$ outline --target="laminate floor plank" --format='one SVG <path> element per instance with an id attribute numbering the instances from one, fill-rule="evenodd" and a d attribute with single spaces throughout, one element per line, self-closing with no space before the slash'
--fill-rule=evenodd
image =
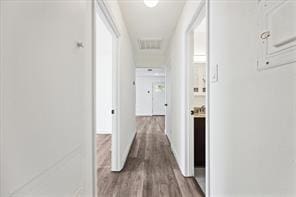
<path id="1" fill-rule="evenodd" d="M 204 195 L 194 178 L 185 178 L 182 174 L 172 153 L 170 144 L 164 132 L 165 124 L 165 120 L 163 116 L 155 116 L 151 117 L 137 117 L 137 133 L 124 168 L 121 172 L 111 172 L 111 135 L 97 135 L 97 168 L 98 181 L 97 185 L 98 193 L 98 197 L 203 197 Z"/>

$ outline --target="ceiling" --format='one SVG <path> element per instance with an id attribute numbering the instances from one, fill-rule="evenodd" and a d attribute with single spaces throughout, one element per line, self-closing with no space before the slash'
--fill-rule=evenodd
<path id="1" fill-rule="evenodd" d="M 185 3 L 185 0 L 159 0 L 159 4 L 153 8 L 149 8 L 145 6 L 143 0 L 118 0 L 131 40 L 135 53 L 136 67 L 158 67 L 162 66 L 165 62 L 165 56 L 171 37 L 173 34 L 179 18 Z M 152 49 L 140 49 L 139 41 L 142 40 L 142 48 L 154 48 Z M 160 45 L 160 49 L 154 49 L 159 47 Z"/>

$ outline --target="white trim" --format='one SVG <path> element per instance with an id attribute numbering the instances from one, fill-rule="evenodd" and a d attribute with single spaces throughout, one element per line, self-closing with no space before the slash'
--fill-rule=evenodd
<path id="1" fill-rule="evenodd" d="M 114 21 L 114 20 L 108 7 L 106 4 L 106 0 L 96 0 L 101 12 L 104 16 L 103 19 L 105 19 L 108 24 L 108 26 L 112 29 L 111 32 L 114 33 L 117 38 L 121 37 L 120 36 L 120 32 L 115 22 Z"/>
<path id="2" fill-rule="evenodd" d="M 106 0 L 94 0 L 93 18 L 93 40 L 96 44 L 96 24 L 97 11 L 99 11 L 100 16 L 103 21 L 113 36 L 113 41 L 112 39 L 113 47 L 113 63 L 112 78 L 116 80 L 115 83 L 113 79 L 113 99 L 112 106 L 115 111 L 115 115 L 113 115 L 112 126 L 112 162 L 111 171 L 120 171 L 121 162 L 120 151 L 120 146 L 119 142 L 120 136 L 120 129 L 119 124 L 120 122 L 119 89 L 118 90 L 120 80 L 119 75 L 119 63 L 118 59 L 120 55 L 119 46 L 119 42 L 120 32 L 113 18 L 109 9 L 106 4 Z M 93 176 L 93 196 L 97 196 L 97 171 L 96 160 L 97 162 L 96 153 L 96 92 L 96 45 L 94 43 L 93 52 L 93 98 L 93 118 L 92 151 Z"/>
<path id="3" fill-rule="evenodd" d="M 190 47 L 189 43 L 190 39 L 190 34 L 194 28 L 198 25 L 201 20 L 201 17 L 206 17 L 207 21 L 207 64 L 207 69 L 206 74 L 207 78 L 206 82 L 207 86 L 206 99 L 206 187 L 205 196 L 211 196 L 210 189 L 210 143 L 209 132 L 210 134 L 209 121 L 210 117 L 209 110 L 209 99 L 210 81 L 209 72 L 210 70 L 209 51 L 209 2 L 210 0 L 202 0 L 200 4 L 196 10 L 191 22 L 188 26 L 186 32 L 184 42 L 185 40 L 185 57 L 186 61 L 185 65 L 185 88 L 186 92 L 185 97 L 185 140 L 185 171 L 184 176 L 194 176 L 194 133 L 189 124 L 191 122 L 189 116 L 190 112 L 189 99 L 189 83 L 188 78 L 192 62 L 192 58 L 190 55 Z"/>
<path id="4" fill-rule="evenodd" d="M 179 162 L 181 161 L 181 157 L 180 157 L 175 149 L 175 147 L 172 143 L 170 135 L 167 135 L 168 141 L 169 139 L 170 147 L 171 149 L 175 159 L 178 165 L 179 169 L 183 175 L 184 174 L 184 170 L 183 172 L 184 166 Z"/>
<path id="5" fill-rule="evenodd" d="M 112 163 L 111 170 L 114 171 L 120 171 L 121 160 L 120 151 L 120 140 L 119 142 L 120 136 L 120 126 L 119 128 L 120 122 L 120 99 L 119 101 L 120 96 L 119 92 L 120 82 L 120 77 L 119 72 L 120 74 L 120 68 L 118 60 L 120 56 L 119 43 L 119 37 L 115 36 L 113 38 L 113 64 L 112 75 L 113 81 L 112 79 L 113 85 L 112 83 L 113 88 L 112 97 L 113 97 L 112 106 L 115 112 L 115 114 L 113 114 L 112 125 Z"/>
<path id="6" fill-rule="evenodd" d="M 193 129 L 191 125 L 192 120 L 192 116 L 190 116 L 190 110 L 191 112 L 190 105 L 190 96 L 187 96 L 191 94 L 189 77 L 191 72 L 192 62 L 192 55 L 193 55 L 190 43 L 193 43 L 193 35 L 191 34 L 194 29 L 201 21 L 201 17 L 203 18 L 205 17 L 205 13 L 203 13 L 205 8 L 205 1 L 203 1 L 199 6 L 196 11 L 193 17 L 191 22 L 186 30 L 185 41 L 186 42 L 185 47 L 186 52 L 185 53 L 186 62 L 185 71 L 185 88 L 186 92 L 185 97 L 185 130 L 186 134 L 185 140 L 186 138 L 185 157 L 185 175 L 188 176 L 194 176 L 194 151 L 193 153 L 194 144 L 193 140 L 194 138 Z"/>
<path id="7" fill-rule="evenodd" d="M 210 174 L 211 170 L 210 151 L 210 67 L 211 63 L 210 58 L 210 0 L 206 0 L 206 7 L 207 31 L 207 47 L 206 52 L 207 56 L 207 60 L 206 77 L 207 77 L 206 84 L 206 132 L 206 180 L 206 187 L 205 194 L 210 197 L 212 193 L 211 192 L 211 178 Z"/>
<path id="8" fill-rule="evenodd" d="M 96 155 L 96 105 L 96 94 L 95 96 L 96 88 L 96 39 L 96 5 L 94 0 L 92 3 L 92 14 L 91 12 L 92 18 L 92 41 L 93 39 L 92 46 L 92 107 L 92 132 L 91 137 L 92 137 L 91 141 L 91 145 L 92 151 L 91 149 L 91 154 L 92 162 L 91 160 L 92 170 L 92 188 L 91 186 L 92 192 L 92 196 L 96 196 L 97 194 L 97 169 L 95 161 L 97 160 Z"/>
<path id="9" fill-rule="evenodd" d="M 1 146 L 3 143 L 3 123 L 2 125 L 3 119 L 3 97 L 3 61 L 2 54 L 3 49 L 3 45 L 1 44 L 3 40 L 3 33 L 2 35 L 3 26 L 2 28 L 3 23 L 2 18 L 3 20 L 2 12 L 3 14 L 2 7 L 2 1 L 0 1 L 0 110 L 1 108 L 0 113 L 0 197 L 3 191 L 4 180 L 3 179 L 3 167 L 2 163 L 3 159 L 3 149 Z"/>
<path id="10" fill-rule="evenodd" d="M 180 162 L 181 161 L 181 157 L 177 154 L 177 152 L 174 147 L 176 147 L 171 144 L 171 149 L 174 156 L 176 160 L 179 167 L 179 169 L 183 175 L 184 174 L 186 173 L 183 171 L 184 167 Z M 186 175 L 185 177 L 187 177 Z"/>
<path id="11" fill-rule="evenodd" d="M 123 157 L 121 158 L 119 168 L 115 171 L 121 171 L 124 167 L 128 157 L 130 151 L 136 137 L 137 133 L 135 132 L 133 137 L 131 143 L 129 143 L 129 145 L 125 150 L 123 154 Z"/>

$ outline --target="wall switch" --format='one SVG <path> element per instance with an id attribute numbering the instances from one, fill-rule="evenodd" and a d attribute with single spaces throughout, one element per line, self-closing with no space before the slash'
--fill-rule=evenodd
<path id="1" fill-rule="evenodd" d="M 214 69 L 213 69 L 210 77 L 211 79 L 209 80 L 213 83 L 218 82 L 218 69 L 219 65 L 217 63 Z"/>

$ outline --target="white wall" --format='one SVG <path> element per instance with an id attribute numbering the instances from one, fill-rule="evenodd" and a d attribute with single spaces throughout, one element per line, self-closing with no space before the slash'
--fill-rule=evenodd
<path id="1" fill-rule="evenodd" d="M 1 33 L 0 41 L 1 45 L 1 140 L 1 164 L 1 182 L 0 193 L 1 197 L 14 196 L 50 197 L 75 196 L 80 190 L 83 196 L 92 196 L 92 182 L 94 174 L 92 163 L 93 128 L 92 115 L 93 110 L 92 79 L 92 49 L 93 45 L 92 34 L 92 1 L 82 1 L 76 2 L 60 2 L 36 1 L 23 3 L 19 1 L 0 1 Z M 119 124 L 120 132 L 119 141 L 121 168 L 126 160 L 129 148 L 135 135 L 135 88 L 132 83 L 135 79 L 134 65 L 131 46 L 117 2 L 113 1 L 108 4 L 121 33 L 119 41 L 120 50 L 119 81 L 120 95 Z M 76 46 L 77 40 L 84 42 L 84 49 Z"/>
<path id="2" fill-rule="evenodd" d="M 296 161 L 295 157 L 296 147 L 295 143 L 296 119 L 296 64 L 262 72 L 257 72 L 257 50 L 256 45 L 258 36 L 257 27 L 257 1 L 211 1 L 210 14 L 211 33 L 210 40 L 210 61 L 211 69 L 219 63 L 219 82 L 211 84 L 210 91 L 210 140 L 211 160 L 210 164 L 211 196 L 225 197 L 248 196 L 296 196 Z M 172 41 L 170 56 L 171 64 L 170 73 L 172 80 L 172 129 L 169 139 L 171 140 L 172 148 L 184 175 L 185 164 L 184 113 L 185 81 L 184 77 L 185 47 L 184 38 L 186 29 L 198 4 L 188 1 L 185 6 Z"/>
<path id="3" fill-rule="evenodd" d="M 202 55 L 206 56 L 207 50 L 207 27 L 206 18 L 204 18 L 201 22 L 194 30 L 194 56 L 198 56 Z"/>
<path id="4" fill-rule="evenodd" d="M 164 76 L 160 77 L 150 76 L 137 76 L 136 79 L 136 115 L 139 116 L 152 116 L 153 114 L 153 102 L 152 104 L 153 96 L 153 83 L 160 82 L 166 83 L 165 82 L 165 78 Z"/>
<path id="5" fill-rule="evenodd" d="M 112 108 L 112 89 L 113 91 L 112 82 L 112 70 L 113 59 L 112 61 L 113 55 L 113 40 L 112 42 L 113 37 L 111 33 L 107 28 L 103 21 L 102 21 L 101 17 L 98 12 L 96 16 L 97 34 L 96 40 L 97 44 L 96 53 L 97 53 L 96 80 L 97 80 L 96 85 L 96 130 L 97 134 L 112 134 L 112 116 L 111 112 Z"/>
<path id="6" fill-rule="evenodd" d="M 109 8 L 111 13 L 115 20 L 115 22 L 118 27 L 120 32 L 119 43 L 119 52 L 120 56 L 118 61 L 119 63 L 119 80 L 118 84 L 119 88 L 119 100 L 120 108 L 118 109 L 119 117 L 119 148 L 121 159 L 120 165 L 123 167 L 136 132 L 135 117 L 135 104 L 136 100 L 135 86 L 132 84 L 135 80 L 135 64 L 134 64 L 132 47 L 131 45 L 129 36 L 121 14 L 120 8 L 117 1 L 106 1 L 107 5 Z"/>
<path id="7" fill-rule="evenodd" d="M 164 67 L 165 63 L 165 57 L 164 55 L 154 54 L 145 55 L 143 54 L 139 54 L 135 56 L 135 59 L 137 67 L 142 67 L 144 68 L 151 67 L 155 68 Z"/>
<path id="8" fill-rule="evenodd" d="M 183 175 L 185 175 L 185 136 L 185 88 L 185 49 L 185 34 L 186 30 L 192 19 L 194 12 L 197 8 L 200 1 L 187 1 L 185 5 L 174 34 L 172 38 L 168 59 L 170 59 L 170 68 L 167 74 L 170 78 L 171 102 L 170 107 L 171 121 L 171 129 L 167 133 L 169 138 L 171 142 L 172 149 L 176 158 Z"/>
<path id="9" fill-rule="evenodd" d="M 87 187 L 92 179 L 89 156 L 86 152 L 86 136 L 90 137 L 92 130 L 92 94 L 91 89 L 92 85 L 91 26 L 92 22 L 91 9 L 91 2 L 82 0 L 78 2 L 62 1 L 58 2 L 46 1 L 0 1 L 0 15 L 1 73 L 1 135 L 0 149 L 1 153 L 1 186 L 0 197 L 6 197 L 27 196 L 38 197 L 42 196 L 49 197 L 74 196 L 76 192 L 83 188 L 87 196 L 91 196 L 91 188 Z M 76 46 L 76 41 L 83 41 L 85 46 L 83 49 Z"/>
<path id="10" fill-rule="evenodd" d="M 296 129 L 295 125 L 296 115 L 295 107 L 296 103 L 296 64 L 261 72 L 257 72 L 257 40 L 259 36 L 257 29 L 257 7 L 258 1 L 240 1 L 228 1 L 212 2 L 210 9 L 210 26 L 211 30 L 210 41 L 210 55 L 211 67 L 219 63 L 219 83 L 211 84 L 210 91 L 211 98 L 210 102 L 211 156 L 211 188 L 213 196 L 270 196 L 274 197 L 283 196 L 296 196 Z"/>

